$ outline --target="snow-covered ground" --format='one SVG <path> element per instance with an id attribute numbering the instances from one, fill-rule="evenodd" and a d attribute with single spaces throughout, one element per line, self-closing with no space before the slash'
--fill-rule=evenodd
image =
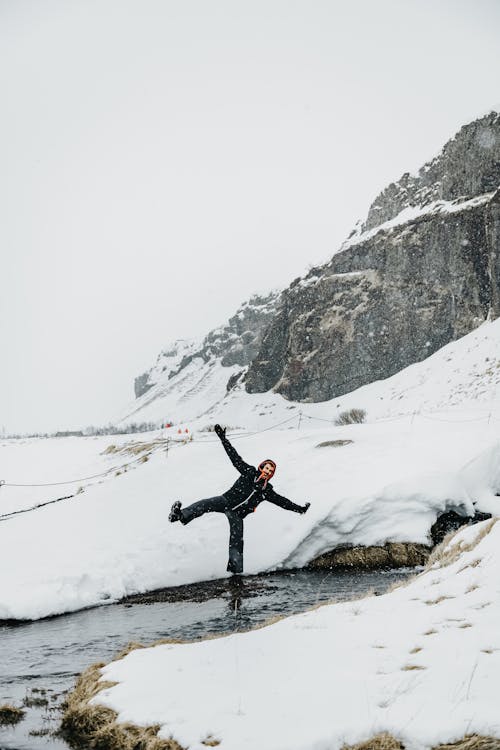
<path id="1" fill-rule="evenodd" d="M 145 725 L 161 724 L 160 737 L 172 737 L 189 750 L 203 750 L 209 742 L 218 741 L 220 750 L 338 750 L 345 745 L 366 740 L 380 732 L 392 732 L 408 750 L 424 750 L 474 734 L 500 738 L 500 714 L 498 710 L 500 674 L 500 523 L 487 521 L 461 531 L 451 544 L 462 546 L 463 552 L 447 565 L 438 562 L 407 585 L 385 595 L 342 604 L 327 605 L 254 631 L 190 644 L 166 644 L 135 651 L 102 669 L 103 679 L 118 684 L 102 691 L 92 700 L 118 711 L 118 721 Z"/>
<path id="2" fill-rule="evenodd" d="M 451 507 L 469 515 L 476 508 L 496 514 L 500 508 L 500 414 L 500 320 L 480 327 L 477 331 L 385 381 L 372 384 L 342 398 L 321 404 L 293 404 L 272 393 L 249 396 L 240 390 L 228 396 L 211 413 L 189 423 L 190 432 L 178 435 L 177 427 L 152 434 L 117 437 L 39 439 L 0 442 L 0 478 L 7 483 L 0 488 L 0 618 L 36 618 L 112 601 L 134 592 L 225 576 L 228 537 L 227 520 L 218 513 L 206 516 L 185 527 L 167 522 L 171 502 L 179 498 L 184 504 L 225 491 L 237 476 L 214 433 L 200 431 L 207 422 L 219 421 L 241 429 L 228 432 L 236 448 L 250 464 L 271 456 L 279 466 L 273 483 L 278 492 L 298 502 L 311 501 L 311 508 L 305 516 L 290 513 L 264 502 L 245 522 L 245 572 L 252 573 L 280 566 L 295 567 L 340 544 L 381 544 L 387 541 L 428 542 L 428 530 L 439 512 Z M 339 412 L 352 407 L 367 409 L 367 423 L 338 427 L 332 421 Z M 73 497 L 17 516 L 8 514 L 75 493 Z M 352 440 L 344 446 L 317 447 L 321 442 Z M 60 486 L 11 486 L 18 484 L 34 485 L 75 480 Z"/>

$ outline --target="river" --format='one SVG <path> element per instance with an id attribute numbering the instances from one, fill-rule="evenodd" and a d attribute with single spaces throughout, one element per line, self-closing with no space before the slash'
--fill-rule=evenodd
<path id="1" fill-rule="evenodd" d="M 369 572 L 317 571 L 300 570 L 221 580 L 173 588 L 133 597 L 118 603 L 33 622 L 0 625 L 0 705 L 7 703 L 25 707 L 25 718 L 15 727 L 0 727 L 0 749 L 10 750 L 68 749 L 68 745 L 57 733 L 61 715 L 61 702 L 74 683 L 76 676 L 92 663 L 99 661 L 108 662 L 131 641 L 147 644 L 162 638 L 198 639 L 207 635 L 249 629 L 277 615 L 289 615 L 303 611 L 322 602 L 354 599 L 369 592 L 382 593 L 393 583 L 409 576 L 414 571 L 398 570 Z"/>

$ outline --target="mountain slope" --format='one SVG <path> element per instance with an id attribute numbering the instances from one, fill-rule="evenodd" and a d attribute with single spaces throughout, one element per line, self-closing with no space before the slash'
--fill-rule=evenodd
<path id="1" fill-rule="evenodd" d="M 208 334 L 202 342 L 178 342 L 160 355 L 155 366 L 135 380 L 137 401 L 128 408 L 124 419 L 156 413 L 158 418 L 185 421 L 217 412 L 229 390 L 242 383 L 249 394 L 280 393 L 289 401 L 317 403 L 350 393 L 366 384 L 392 376 L 500 315 L 500 114 L 492 113 L 464 126 L 435 159 L 424 166 L 416 177 L 406 174 L 376 197 L 364 224 L 360 224 L 327 264 L 312 269 L 281 293 L 251 300 L 222 328 Z"/>
<path id="2" fill-rule="evenodd" d="M 201 340 L 178 340 L 160 353 L 154 366 L 135 380 L 136 401 L 129 405 L 120 421 L 126 421 L 133 418 L 143 419 L 145 411 L 155 414 L 155 419 L 181 421 L 194 419 L 222 400 L 228 390 L 234 386 L 258 351 L 265 326 L 273 316 L 279 295 L 276 291 L 264 297 L 255 295 L 241 306 L 225 325 L 212 331 Z M 152 410 L 147 407 L 155 403 Z"/>

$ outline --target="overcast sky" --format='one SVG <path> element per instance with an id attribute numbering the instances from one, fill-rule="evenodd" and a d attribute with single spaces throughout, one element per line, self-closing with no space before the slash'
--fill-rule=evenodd
<path id="1" fill-rule="evenodd" d="M 159 351 L 174 339 L 202 335 L 224 322 L 250 294 L 284 286 L 312 265 L 327 260 L 383 187 L 431 158 L 462 124 L 490 110 L 500 99 L 500 2 L 494 0 L 103 0 L 0 0 L 0 256 L 0 426 L 11 432 L 100 424 L 120 415 L 133 397 L 133 378 L 152 365 Z"/>

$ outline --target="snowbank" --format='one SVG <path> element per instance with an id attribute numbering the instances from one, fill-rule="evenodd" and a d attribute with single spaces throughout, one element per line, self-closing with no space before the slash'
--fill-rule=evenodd
<path id="1" fill-rule="evenodd" d="M 146 725 L 161 724 L 159 737 L 170 737 L 191 750 L 205 750 L 207 738 L 218 740 L 221 750 L 287 750 L 338 749 L 386 731 L 396 736 L 410 750 L 423 750 L 473 734 L 500 737 L 498 698 L 500 683 L 500 523 L 488 521 L 458 532 L 446 554 L 416 579 L 386 595 L 343 604 L 328 605 L 255 631 L 189 644 L 167 644 L 134 651 L 102 669 L 102 679 L 117 684 L 101 691 L 91 703 L 107 706 L 118 713 L 118 721 Z"/>
<path id="2" fill-rule="evenodd" d="M 120 466 L 126 461 L 135 461 L 126 472 L 110 470 L 106 476 L 84 483 L 84 491 L 67 500 L 0 520 L 0 619 L 32 619 L 112 601 L 132 593 L 226 576 L 228 528 L 226 517 L 213 513 L 184 526 L 167 522 L 171 502 L 179 497 L 185 504 L 226 490 L 237 476 L 217 438 L 210 434 L 196 435 L 192 442 L 171 445 L 166 453 L 166 443 L 144 436 L 101 456 L 107 439 L 94 440 L 95 468 Z M 439 512 L 451 508 L 470 516 L 474 500 L 479 499 L 478 509 L 496 513 L 500 504 L 494 493 L 499 490 L 500 445 L 494 425 L 395 421 L 339 427 L 295 428 L 235 436 L 234 444 L 248 462 L 255 464 L 271 455 L 279 465 L 273 484 L 280 493 L 300 503 L 311 501 L 311 508 L 305 516 L 288 512 L 264 502 L 245 522 L 245 572 L 254 573 L 282 566 L 297 567 L 340 544 L 375 545 L 389 541 L 427 543 L 429 529 Z M 61 441 L 35 440 L 19 447 L 20 454 L 25 448 L 31 460 L 39 449 L 54 475 L 68 474 L 71 450 L 79 454 L 82 439 L 69 439 L 62 453 L 65 463 L 56 468 L 61 452 Z M 4 486 L 1 491 L 2 514 L 28 505 L 30 489 Z M 68 494 L 68 488 L 31 488 L 36 503 Z M 340 447 L 317 447 L 319 443 L 337 439 L 349 439 L 354 442 Z M 93 471 L 87 457 L 84 469 Z"/>

